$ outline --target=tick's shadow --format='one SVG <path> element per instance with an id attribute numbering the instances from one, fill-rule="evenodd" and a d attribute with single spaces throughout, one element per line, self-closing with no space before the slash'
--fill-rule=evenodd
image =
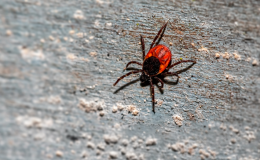
<path id="1" fill-rule="evenodd" d="M 170 77 L 168 76 L 164 76 L 160 75 L 156 77 L 160 78 L 164 83 L 164 84 L 173 85 L 177 85 L 179 81 L 179 80 L 178 76 L 176 81 L 166 80 L 165 77 Z M 131 81 L 118 88 L 117 90 L 113 92 L 115 94 L 119 92 L 121 90 L 128 86 L 137 82 L 141 78 L 137 78 L 137 79 Z M 162 95 L 164 92 L 164 90 L 159 87 L 158 84 L 159 81 L 155 79 L 153 79 L 153 84 L 156 85 Z M 183 69 L 176 72 L 178 74 L 179 74 L 186 71 L 191 68 L 194 64 L 192 64 L 187 67 Z M 144 87 L 150 85 L 150 84 L 148 81 L 144 83 L 140 83 L 140 86 Z M 125 69 L 127 70 L 140 70 L 132 67 L 130 68 Z"/>

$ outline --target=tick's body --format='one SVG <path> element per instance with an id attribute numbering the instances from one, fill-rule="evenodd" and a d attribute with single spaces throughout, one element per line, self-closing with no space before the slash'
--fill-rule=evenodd
<path id="1" fill-rule="evenodd" d="M 160 75 L 165 76 L 170 76 L 170 75 L 179 77 L 178 74 L 180 72 L 168 72 L 168 70 L 174 66 L 184 62 L 191 62 L 196 63 L 196 61 L 192 60 L 183 60 L 175 63 L 171 65 L 171 59 L 172 55 L 171 52 L 168 47 L 165 46 L 160 44 L 159 46 L 159 43 L 162 38 L 168 22 L 162 26 L 162 27 L 154 39 L 150 47 L 150 49 L 146 56 L 145 55 L 145 45 L 143 39 L 141 35 L 141 40 L 143 56 L 143 60 L 144 60 L 143 64 L 140 63 L 135 61 L 131 61 L 126 65 L 126 69 L 132 63 L 142 66 L 142 70 L 133 71 L 126 74 L 119 78 L 114 84 L 114 86 L 122 79 L 127 76 L 134 73 L 142 72 L 140 79 L 141 82 L 150 82 L 151 91 L 153 108 L 153 112 L 155 113 L 154 106 L 155 101 L 154 98 L 154 90 L 153 79 L 155 79 L 162 84 L 158 87 L 162 89 L 164 84 L 162 80 L 156 76 Z M 156 42 L 157 38 L 159 40 Z"/>
<path id="2" fill-rule="evenodd" d="M 149 51 L 145 57 L 144 62 L 144 64 L 146 64 L 145 63 L 149 58 L 154 57 L 158 60 L 160 65 L 158 66 L 152 66 L 157 70 L 159 71 L 155 74 L 149 74 L 152 75 L 157 75 L 161 73 L 167 68 L 171 61 L 171 56 L 172 58 L 171 51 L 168 49 L 169 48 L 163 45 L 158 45 L 156 46 Z M 144 71 L 145 69 L 144 70 L 145 65 L 144 65 L 143 66 Z"/>

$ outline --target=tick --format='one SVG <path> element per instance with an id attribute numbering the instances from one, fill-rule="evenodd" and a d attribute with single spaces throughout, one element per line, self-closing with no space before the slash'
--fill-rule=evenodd
<path id="1" fill-rule="evenodd" d="M 134 71 L 132 71 L 124 75 L 117 79 L 117 81 L 113 84 L 114 86 L 121 80 L 129 75 L 137 73 L 142 72 L 140 79 L 141 83 L 150 83 L 150 87 L 152 99 L 152 106 L 153 108 L 152 110 L 155 114 L 155 108 L 154 87 L 153 80 L 155 80 L 160 83 L 159 88 L 163 90 L 164 83 L 160 78 L 160 77 L 171 76 L 177 76 L 179 80 L 179 78 L 178 73 L 179 75 L 180 71 L 174 72 L 169 72 L 170 69 L 175 66 L 179 64 L 187 62 L 191 62 L 194 64 L 197 62 L 193 60 L 181 60 L 173 64 L 171 64 L 171 60 L 172 56 L 171 52 L 168 47 L 164 46 L 166 45 L 159 44 L 163 36 L 167 26 L 168 22 L 166 22 L 159 31 L 155 37 L 150 47 L 150 48 L 149 52 L 145 55 L 145 44 L 142 35 L 140 35 L 143 57 L 143 63 L 142 63 L 135 61 L 131 61 L 127 64 L 125 68 L 126 68 L 131 64 L 136 64 L 142 66 L 142 69 Z"/>

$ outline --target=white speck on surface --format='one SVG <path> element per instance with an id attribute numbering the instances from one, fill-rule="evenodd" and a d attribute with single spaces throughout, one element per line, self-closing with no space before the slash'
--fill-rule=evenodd
<path id="1" fill-rule="evenodd" d="M 182 126 L 182 123 L 183 119 L 181 115 L 177 114 L 173 115 L 172 117 L 176 125 L 177 124 L 178 126 Z"/>
<path id="2" fill-rule="evenodd" d="M 259 63 L 257 59 L 254 59 L 252 63 L 253 66 L 255 66 L 259 65 Z"/>
<path id="3" fill-rule="evenodd" d="M 249 141 L 247 142 L 250 142 L 255 139 L 256 139 L 255 132 L 251 131 L 245 131 L 245 133 L 243 137 Z"/>
<path id="4" fill-rule="evenodd" d="M 234 81 L 234 77 L 231 75 L 227 74 L 226 76 L 225 74 L 226 79 L 230 82 L 233 82 Z"/>
<path id="5" fill-rule="evenodd" d="M 84 33 L 83 32 L 79 32 L 78 34 L 77 32 L 77 37 L 79 38 L 83 38 L 84 37 Z"/>
<path id="6" fill-rule="evenodd" d="M 127 150 L 123 147 L 120 147 L 120 151 L 122 155 L 125 155 L 126 151 Z"/>
<path id="7" fill-rule="evenodd" d="M 53 126 L 53 121 L 50 119 L 41 119 L 37 117 L 36 117 L 20 116 L 16 118 L 16 121 L 19 123 L 21 123 L 27 127 L 31 127 L 44 128 L 49 128 Z"/>
<path id="8" fill-rule="evenodd" d="M 114 151 L 111 151 L 109 154 L 110 158 L 115 159 L 118 157 L 118 153 Z"/>
<path id="9" fill-rule="evenodd" d="M 232 126 L 229 127 L 231 130 L 232 131 L 237 134 L 239 133 L 239 130 Z"/>
<path id="10" fill-rule="evenodd" d="M 82 151 L 81 156 L 81 158 L 86 158 L 87 156 L 87 152 L 86 151 Z"/>
<path id="11" fill-rule="evenodd" d="M 91 142 L 88 142 L 87 145 L 88 148 L 95 149 L 95 144 Z"/>
<path id="12" fill-rule="evenodd" d="M 71 35 L 73 35 L 75 32 L 75 30 L 70 30 L 69 33 Z"/>
<path id="13" fill-rule="evenodd" d="M 160 107 L 163 103 L 163 100 L 157 100 L 157 103 Z"/>
<path id="14" fill-rule="evenodd" d="M 132 115 L 137 116 L 139 112 L 137 109 L 135 109 L 132 111 Z"/>
<path id="15" fill-rule="evenodd" d="M 96 57 L 97 56 L 97 52 L 90 52 L 89 55 L 93 57 Z"/>
<path id="16" fill-rule="evenodd" d="M 108 144 L 111 143 L 117 143 L 119 139 L 117 136 L 113 135 L 104 135 L 103 137 L 105 142 Z"/>
<path id="17" fill-rule="evenodd" d="M 112 25 L 112 23 L 106 23 L 106 26 L 111 27 Z"/>
<path id="18" fill-rule="evenodd" d="M 226 54 L 222 54 L 223 58 L 228 59 L 229 59 L 231 55 L 227 52 L 224 53 Z"/>
<path id="19" fill-rule="evenodd" d="M 55 153 L 57 157 L 63 157 L 63 152 L 59 150 L 57 151 L 55 152 L 57 153 Z"/>
<path id="20" fill-rule="evenodd" d="M 103 102 L 97 102 L 96 104 L 97 110 L 102 111 L 104 109 L 103 104 Z"/>
<path id="21" fill-rule="evenodd" d="M 172 145 L 171 148 L 173 151 L 179 151 L 183 149 L 184 148 L 184 144 L 182 143 L 177 142 L 177 143 Z"/>
<path id="22" fill-rule="evenodd" d="M 43 38 L 41 39 L 40 40 L 41 43 L 45 43 L 45 41 Z"/>
<path id="23" fill-rule="evenodd" d="M 80 20 L 84 20 L 85 18 L 83 12 L 80 10 L 76 10 L 74 13 L 73 17 L 76 19 Z"/>
<path id="24" fill-rule="evenodd" d="M 131 142 L 132 142 L 136 141 L 138 137 L 137 136 L 133 136 L 132 138 L 131 136 Z"/>
<path id="25" fill-rule="evenodd" d="M 45 59 L 45 55 L 43 54 L 42 50 L 33 50 L 25 47 L 19 46 L 21 47 L 18 47 L 23 58 L 26 59 L 30 61 L 34 59 L 35 60 L 43 60 Z"/>
<path id="26" fill-rule="evenodd" d="M 251 60 L 251 58 L 249 57 L 244 61 L 250 62 Z"/>
<path id="27" fill-rule="evenodd" d="M 208 149 L 208 151 L 214 158 L 215 160 L 215 157 L 217 153 L 218 152 L 216 152 L 212 150 Z"/>
<path id="28" fill-rule="evenodd" d="M 117 106 L 113 106 L 112 111 L 114 113 L 116 113 L 118 109 Z"/>
<path id="29" fill-rule="evenodd" d="M 134 105 L 129 105 L 127 109 L 129 111 L 127 112 L 133 113 L 131 114 L 135 116 L 138 115 L 139 112 Z"/>
<path id="30" fill-rule="evenodd" d="M 121 143 L 123 146 L 127 146 L 129 142 L 127 139 L 123 139 L 121 142 Z"/>
<path id="31" fill-rule="evenodd" d="M 117 103 L 117 107 L 119 111 L 120 111 L 124 110 L 125 106 L 120 103 Z"/>
<path id="32" fill-rule="evenodd" d="M 218 58 L 216 59 L 220 58 L 220 54 L 218 53 L 216 53 L 215 56 L 215 58 Z"/>
<path id="33" fill-rule="evenodd" d="M 95 102 L 89 102 L 84 99 L 80 99 L 79 102 L 78 107 L 85 111 L 85 112 L 89 113 L 93 111 L 94 112 L 96 112 L 97 108 L 96 107 Z"/>
<path id="34" fill-rule="evenodd" d="M 232 144 L 235 144 L 236 142 L 236 140 L 237 139 L 233 138 L 230 140 Z"/>
<path id="35" fill-rule="evenodd" d="M 44 133 L 38 133 L 34 135 L 34 140 L 41 140 L 45 138 L 46 137 Z"/>
<path id="36" fill-rule="evenodd" d="M 207 158 L 211 155 L 206 151 L 207 150 L 202 149 L 201 150 L 200 148 L 199 153 Z"/>
<path id="37" fill-rule="evenodd" d="M 63 37 L 64 42 L 65 41 L 68 41 L 68 37 Z"/>
<path id="38" fill-rule="evenodd" d="M 220 130 L 221 129 L 225 131 L 227 127 L 225 127 L 227 126 L 222 123 L 220 126 Z"/>
<path id="39" fill-rule="evenodd" d="M 114 128 L 119 129 L 120 128 L 120 124 L 118 123 L 117 122 L 114 126 Z"/>
<path id="40" fill-rule="evenodd" d="M 235 59 L 239 61 L 240 59 L 241 61 L 241 54 L 240 56 L 236 50 L 233 54 Z"/>
<path id="41" fill-rule="evenodd" d="M 126 153 L 126 156 L 127 160 L 138 160 L 138 159 L 137 155 L 133 152 L 130 152 Z"/>
<path id="42" fill-rule="evenodd" d="M 140 154 L 139 156 L 139 160 L 145 160 L 145 158 L 143 154 Z"/>
<path id="43" fill-rule="evenodd" d="M 66 57 L 67 60 L 69 61 L 82 60 L 83 61 L 88 62 L 90 61 L 86 58 L 82 57 L 77 57 L 76 55 L 72 54 L 68 54 Z"/>
<path id="44" fill-rule="evenodd" d="M 201 47 L 201 48 L 197 50 L 200 52 L 204 52 L 209 53 L 208 49 L 202 46 Z"/>
<path id="45" fill-rule="evenodd" d="M 6 35 L 8 36 L 12 36 L 12 31 L 10 30 L 6 30 Z"/>
<path id="46" fill-rule="evenodd" d="M 53 41 L 56 39 L 54 37 L 50 35 L 49 38 L 52 42 Z"/>
<path id="47" fill-rule="evenodd" d="M 99 143 L 97 146 L 97 148 L 103 151 L 105 150 L 105 144 L 103 143 Z"/>
<path id="48" fill-rule="evenodd" d="M 153 138 L 148 138 L 146 141 L 146 146 L 149 146 L 156 145 L 157 141 L 157 139 Z"/>
<path id="49" fill-rule="evenodd" d="M 100 114 L 99 115 L 102 117 L 106 114 L 104 113 L 106 112 L 102 111 L 98 113 Z"/>

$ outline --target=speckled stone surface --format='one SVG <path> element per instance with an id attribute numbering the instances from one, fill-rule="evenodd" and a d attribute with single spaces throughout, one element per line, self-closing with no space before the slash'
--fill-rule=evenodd
<path id="1" fill-rule="evenodd" d="M 48 0 L 44 1 L 34 0 L 1 0 L 0 5 L 0 115 L 2 120 L 0 124 L 0 160 L 86 159 L 90 160 L 101 159 L 155 159 L 205 159 L 258 160 L 260 153 L 260 63 L 260 1 L 196 1 L 165 0 L 148 2 L 140 0 L 82 0 L 68 1 Z M 185 72 L 181 73 L 178 84 L 165 84 L 163 94 L 155 86 L 156 114 L 152 113 L 152 107 L 149 86 L 141 86 L 138 80 L 140 74 L 132 75 L 119 82 L 117 86 L 112 86 L 116 79 L 128 71 L 123 72 L 126 63 L 132 60 L 143 62 L 140 43 L 140 33 L 145 37 L 146 53 L 154 37 L 160 28 L 168 19 L 169 23 L 161 43 L 170 47 L 173 55 L 173 63 L 181 59 L 196 59 L 197 63 Z M 176 71 L 185 68 L 190 64 L 184 64 L 172 69 Z M 175 81 L 176 77 L 167 77 L 168 81 Z"/>

